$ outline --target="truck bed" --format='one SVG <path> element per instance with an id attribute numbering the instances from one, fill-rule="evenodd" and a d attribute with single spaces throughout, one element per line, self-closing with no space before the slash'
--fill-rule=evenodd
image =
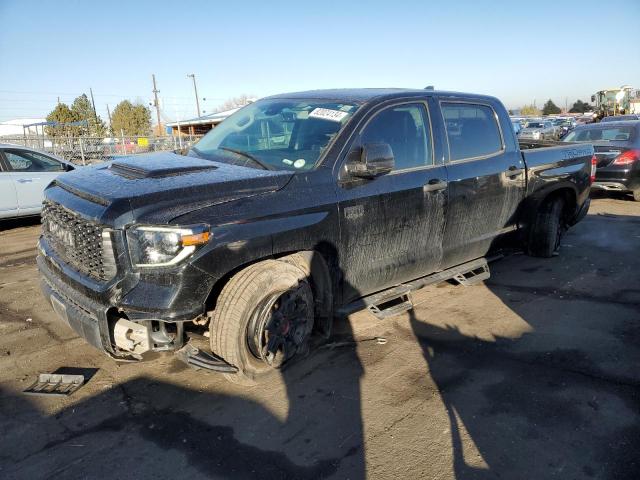
<path id="1" fill-rule="evenodd" d="M 581 177 L 588 178 L 591 173 L 591 160 L 594 155 L 593 145 L 579 142 L 545 141 L 519 141 L 521 152 L 527 168 L 527 195 L 531 195 L 535 191 L 544 187 L 553 179 L 560 180 L 583 171 Z"/>

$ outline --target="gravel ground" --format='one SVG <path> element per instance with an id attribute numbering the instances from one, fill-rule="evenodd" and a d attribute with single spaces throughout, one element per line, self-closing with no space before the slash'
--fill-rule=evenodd
<path id="1" fill-rule="evenodd" d="M 622 197 L 594 199 L 589 216 L 566 236 L 560 256 L 544 260 L 515 255 L 491 264 L 492 279 L 471 288 L 444 284 L 422 290 L 414 296 L 414 311 L 382 322 L 362 311 L 339 324 L 336 339 L 347 344 L 323 348 L 260 386 L 248 389 L 231 385 L 217 375 L 188 370 L 169 355 L 143 364 L 118 364 L 94 350 L 58 320 L 38 290 L 34 247 L 39 227 L 35 221 L 4 222 L 0 236 L 0 478 L 16 478 L 364 478 L 640 479 L 640 219 L 640 205 Z M 80 368 L 94 376 L 70 398 L 28 397 L 21 393 L 41 373 L 62 368 Z M 384 346 L 370 340 L 375 337 L 386 337 Z"/>

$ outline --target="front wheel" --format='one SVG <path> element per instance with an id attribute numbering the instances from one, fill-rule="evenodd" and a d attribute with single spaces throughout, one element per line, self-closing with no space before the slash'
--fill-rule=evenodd
<path id="1" fill-rule="evenodd" d="M 239 369 L 237 374 L 224 374 L 231 382 L 243 384 L 254 384 L 267 374 L 281 367 L 295 356 L 306 352 L 314 320 L 314 307 L 312 291 L 304 273 L 294 265 L 274 260 L 268 260 L 250 266 L 233 276 L 221 292 L 210 322 L 210 342 L 212 351 Z"/>
<path id="2" fill-rule="evenodd" d="M 528 245 L 528 253 L 532 256 L 547 258 L 552 257 L 559 249 L 562 237 L 566 228 L 563 218 L 564 201 L 560 198 L 556 198 L 546 202 L 542 205 L 537 213 L 529 232 Z"/>

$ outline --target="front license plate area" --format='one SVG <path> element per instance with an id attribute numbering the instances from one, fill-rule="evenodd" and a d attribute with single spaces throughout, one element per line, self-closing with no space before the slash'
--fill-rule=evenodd
<path id="1" fill-rule="evenodd" d="M 62 301 L 58 299 L 55 295 L 51 295 L 50 299 L 53 309 L 59 317 L 63 320 L 68 324 L 69 324 L 66 307 Z"/>

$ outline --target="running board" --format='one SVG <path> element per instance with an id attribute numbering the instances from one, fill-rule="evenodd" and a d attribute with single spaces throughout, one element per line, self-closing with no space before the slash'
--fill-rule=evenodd
<path id="1" fill-rule="evenodd" d="M 405 312 L 414 308 L 410 293 L 426 286 L 435 284 L 452 279 L 461 285 L 468 286 L 474 285 L 490 277 L 490 273 L 487 259 L 483 257 L 409 282 L 361 298 L 336 310 L 336 315 L 345 316 L 366 308 L 375 316 L 380 319 L 388 318 Z"/>
<path id="2" fill-rule="evenodd" d="M 490 276 L 489 265 L 485 262 L 484 264 L 477 268 L 466 272 L 462 272 L 455 275 L 451 278 L 461 285 L 466 286 L 470 286 L 475 285 L 491 277 Z"/>

